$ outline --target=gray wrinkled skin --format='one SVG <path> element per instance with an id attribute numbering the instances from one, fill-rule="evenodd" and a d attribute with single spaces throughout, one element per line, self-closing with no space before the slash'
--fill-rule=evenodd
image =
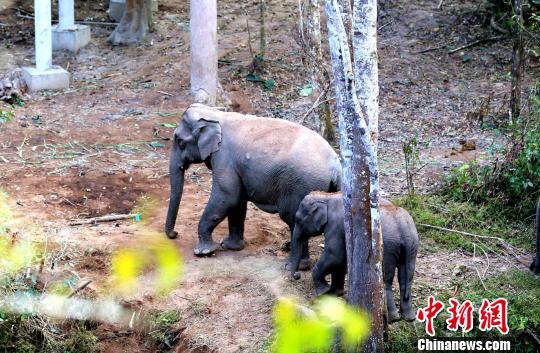
<path id="1" fill-rule="evenodd" d="M 341 184 L 341 168 L 337 154 L 327 142 L 316 133 L 298 124 L 278 119 L 263 118 L 216 110 L 200 104 L 193 104 L 183 115 L 182 119 L 175 131 L 170 161 L 170 174 L 171 192 L 165 231 L 170 238 L 175 238 L 177 234 L 174 229 L 184 183 L 184 173 L 191 164 L 204 162 L 212 171 L 212 188 L 210 198 L 199 223 L 198 230 L 199 241 L 194 250 L 195 254 L 201 256 L 212 254 L 219 246 L 213 241 L 212 231 L 227 216 L 229 225 L 229 234 L 220 242 L 223 248 L 231 250 L 241 250 L 244 246 L 243 232 L 248 200 L 252 202 L 264 211 L 279 214 L 282 220 L 288 224 L 292 233 L 294 229 L 294 215 L 302 199 L 313 190 L 338 191 Z M 306 242 L 301 249 L 304 266 L 309 263 L 309 253 Z"/>
<path id="2" fill-rule="evenodd" d="M 292 275 L 297 280 L 300 276 L 297 271 L 300 260 L 299 246 L 307 241 L 309 237 L 324 234 L 324 251 L 312 270 L 312 275 L 317 295 L 328 294 L 341 295 L 343 291 L 347 264 L 344 225 L 342 193 L 330 193 L 312 192 L 303 199 L 296 214 L 296 221 L 291 248 Z M 412 306 L 411 297 L 411 290 L 419 241 L 417 230 L 411 216 L 402 208 L 396 206 L 385 199 L 381 199 L 380 208 L 382 233 L 384 246 L 383 266 L 384 270 L 384 279 L 387 301 L 388 318 L 390 322 L 399 320 L 400 314 L 397 310 L 392 291 L 392 285 L 395 273 L 397 268 L 400 291 L 400 303 L 401 315 L 407 320 L 411 321 L 415 319 L 415 313 Z M 329 273 L 332 277 L 330 286 L 325 278 Z"/>

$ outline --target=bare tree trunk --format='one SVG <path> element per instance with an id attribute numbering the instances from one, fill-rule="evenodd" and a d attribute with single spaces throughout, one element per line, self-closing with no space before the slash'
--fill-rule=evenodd
<path id="1" fill-rule="evenodd" d="M 307 10 L 306 8 L 307 18 L 306 24 L 307 30 L 307 49 L 311 64 L 310 68 L 311 84 L 313 88 L 313 93 L 314 105 L 318 101 L 324 102 L 316 109 L 319 117 L 319 130 L 322 136 L 331 143 L 334 139 L 335 132 L 332 123 L 332 112 L 329 104 L 326 100 L 325 85 L 331 81 L 328 73 L 324 66 L 322 51 L 322 46 L 320 20 L 320 13 L 319 0 L 307 0 Z"/>
<path id="2" fill-rule="evenodd" d="M 514 38 L 512 64 L 511 77 L 512 75 L 510 104 L 509 115 L 509 119 L 510 123 L 519 118 L 521 111 L 521 92 L 523 64 L 523 25 L 522 0 L 514 0 L 514 8 L 516 20 L 516 29 Z"/>
<path id="3" fill-rule="evenodd" d="M 265 58 L 266 52 L 266 45 L 267 47 L 266 38 L 266 19 L 265 21 L 266 15 L 266 9 L 267 7 L 266 0 L 260 0 L 260 39 L 259 52 L 260 60 L 263 62 Z"/>
<path id="4" fill-rule="evenodd" d="M 345 29 L 348 41 L 350 47 L 352 47 L 352 15 L 353 9 L 352 5 L 351 0 L 338 0 L 339 8 L 340 6 L 341 15 Z M 353 55 L 352 49 L 350 54 Z M 351 60 L 353 60 L 352 58 L 351 56 Z"/>
<path id="5" fill-rule="evenodd" d="M 218 63 L 217 40 L 217 7 L 216 0 L 190 0 L 190 64 L 191 92 L 196 102 L 203 103 L 215 106 L 218 88 Z"/>
<path id="6" fill-rule="evenodd" d="M 354 51 L 358 61 L 375 63 L 375 67 L 367 65 L 365 69 L 371 73 L 355 76 L 362 80 L 356 83 L 351 60 L 350 47 L 338 0 L 326 0 L 326 8 L 329 40 L 339 119 L 340 142 L 343 170 L 343 179 L 342 188 L 343 196 L 348 269 L 349 275 L 348 298 L 350 303 L 364 308 L 370 315 L 372 322 L 372 333 L 363 347 L 363 352 L 383 352 L 384 306 L 384 296 L 382 276 L 382 239 L 379 222 L 378 197 L 379 187 L 376 152 L 368 127 L 368 122 L 377 118 L 372 116 L 378 110 L 371 105 L 378 104 L 377 99 L 363 99 L 360 103 L 357 97 L 357 85 L 367 92 L 362 92 L 362 97 L 368 97 L 369 89 L 375 84 L 365 81 L 377 79 L 376 62 L 361 57 L 374 53 Z M 358 48 L 372 48 L 377 44 L 362 43 L 357 37 Z M 376 37 L 363 32 L 361 38 L 366 41 L 376 41 Z M 359 16 L 353 16 L 353 28 L 366 31 L 354 21 L 360 20 Z M 372 18 L 361 18 L 369 24 L 377 20 Z M 367 11 L 366 16 L 376 16 L 376 11 Z"/>
<path id="7" fill-rule="evenodd" d="M 352 22 L 353 30 L 353 39 L 352 37 L 354 51 L 353 55 L 354 59 L 354 69 L 356 85 L 356 94 L 362 109 L 363 116 L 366 117 L 366 121 L 370 135 L 376 151 L 378 142 L 378 123 L 379 105 L 378 107 L 379 96 L 377 42 L 377 1 L 373 0 L 353 0 L 353 18 Z"/>

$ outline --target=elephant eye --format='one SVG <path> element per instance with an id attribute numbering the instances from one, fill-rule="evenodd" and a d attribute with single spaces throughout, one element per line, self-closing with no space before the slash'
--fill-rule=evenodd
<path id="1" fill-rule="evenodd" d="M 178 144 L 181 148 L 185 147 L 185 141 L 184 141 L 177 135 L 175 135 L 175 139 Z"/>

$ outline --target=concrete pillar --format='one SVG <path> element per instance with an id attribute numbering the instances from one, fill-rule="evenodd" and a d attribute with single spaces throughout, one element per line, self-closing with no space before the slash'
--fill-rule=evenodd
<path id="1" fill-rule="evenodd" d="M 35 55 L 36 67 L 23 67 L 23 77 L 30 91 L 36 91 L 46 89 L 63 89 L 69 87 L 69 73 L 65 70 L 57 66 L 53 66 L 52 61 L 52 39 L 51 16 L 51 0 L 34 0 L 35 32 Z"/>
<path id="2" fill-rule="evenodd" d="M 53 36 L 53 49 L 56 50 L 65 49 L 73 52 L 77 52 L 81 48 L 85 46 L 90 42 L 91 36 L 90 27 L 88 26 L 75 24 L 74 7 L 74 0 L 59 0 L 59 24 L 54 26 L 52 30 Z"/>
<path id="3" fill-rule="evenodd" d="M 34 3 L 35 15 L 35 41 L 36 69 L 42 71 L 52 68 L 52 44 L 51 21 L 52 21 L 51 14 L 51 0 L 35 0 Z"/>
<path id="4" fill-rule="evenodd" d="M 215 105 L 216 101 L 218 85 L 217 14 L 217 4 L 216 0 L 190 0 L 190 68 L 191 94 L 193 95 L 195 102 L 202 103 L 209 105 Z"/>
<path id="5" fill-rule="evenodd" d="M 125 6 L 126 0 L 110 0 L 109 3 L 109 17 L 115 21 L 116 22 L 120 22 L 125 10 Z M 151 10 L 155 12 L 158 10 L 158 0 L 152 0 L 151 3 Z"/>
<path id="6" fill-rule="evenodd" d="M 74 0 L 59 0 L 59 23 L 58 28 L 61 30 L 67 30 L 75 28 L 74 4 Z"/>

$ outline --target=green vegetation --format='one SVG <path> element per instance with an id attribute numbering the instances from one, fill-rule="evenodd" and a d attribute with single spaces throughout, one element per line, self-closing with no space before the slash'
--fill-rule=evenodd
<path id="1" fill-rule="evenodd" d="M 13 121 L 14 114 L 12 111 L 8 111 L 6 110 L 0 109 L 0 125 L 11 121 L 12 119 Z"/>
<path id="2" fill-rule="evenodd" d="M 532 250 L 534 235 L 533 225 L 532 221 L 526 222 L 518 220 L 509 220 L 498 213 L 489 205 L 477 205 L 467 201 L 456 201 L 446 196 L 431 195 L 417 195 L 413 198 L 405 197 L 394 200 L 395 203 L 407 209 L 415 221 L 422 238 L 422 247 L 436 251 L 441 247 L 451 250 L 461 249 L 472 252 L 474 248 L 473 243 L 480 244 L 489 243 L 489 250 L 499 251 L 498 242 L 490 239 L 480 239 L 475 237 L 424 227 L 420 224 L 426 224 L 486 236 L 494 236 L 499 237 L 513 245 L 528 250 Z"/>
<path id="3" fill-rule="evenodd" d="M 487 10 L 501 26 L 510 29 L 514 28 L 516 24 L 513 5 L 514 0 L 487 0 Z M 539 29 L 540 25 L 540 18 L 539 14 L 540 10 L 540 1 L 536 0 L 522 0 L 525 24 L 529 30 L 533 31 Z"/>
<path id="4" fill-rule="evenodd" d="M 453 171 L 443 187 L 443 193 L 454 200 L 461 201 L 470 201 L 490 209 L 492 214 L 503 216 L 512 220 L 522 220 L 534 214 L 536 207 L 536 201 L 540 194 L 540 81 L 538 81 L 530 99 L 528 116 L 522 116 L 518 121 L 507 128 L 506 133 L 510 144 L 503 149 L 501 158 L 496 158 L 494 162 L 484 165 L 472 163 L 463 165 Z"/>
<path id="5" fill-rule="evenodd" d="M 527 271 L 510 270 L 484 280 L 485 288 L 479 279 L 463 281 L 461 290 L 456 294 L 454 289 L 440 293 L 436 299 L 444 302 L 447 308 L 449 304 L 448 299 L 452 297 L 457 299 L 460 303 L 468 299 L 473 303 L 475 309 L 473 313 L 474 317 L 474 326 L 472 331 L 462 335 L 460 330 L 453 332 L 446 328 L 446 319 L 450 316 L 445 309 L 434 321 L 437 337 L 457 337 L 476 338 L 484 340 L 510 340 L 512 344 L 512 351 L 518 351 L 523 353 L 539 351 L 534 337 L 540 330 L 540 279 Z M 416 343 L 419 338 L 427 338 L 424 323 L 407 323 L 403 321 L 390 325 L 386 345 L 386 351 L 404 353 L 417 352 Z M 493 300 L 500 297 L 508 299 L 508 320 L 510 331 L 507 335 L 500 335 L 496 329 L 484 332 L 479 329 L 478 312 L 483 298 Z M 422 302 L 418 302 L 419 306 L 427 305 L 425 298 Z"/>
<path id="6" fill-rule="evenodd" d="M 29 316 L 13 314 L 8 314 L 0 312 L 0 348 L 2 351 L 26 353 L 38 352 L 49 353 L 63 352 L 67 353 L 72 352 L 82 353 L 93 352 L 96 350 L 97 339 L 85 325 L 77 323 L 70 325 L 69 322 L 65 322 L 60 325 L 55 324 L 43 317 L 37 316 Z"/>
<path id="7" fill-rule="evenodd" d="M 271 348 L 272 352 L 287 353 L 320 352 L 330 352 L 338 340 L 345 349 L 355 349 L 367 336 L 369 332 L 369 320 L 366 314 L 351 306 L 341 299 L 329 296 L 324 296 L 316 301 L 311 308 L 300 306 L 290 299 L 280 299 L 275 306 L 273 315 L 275 330 L 275 338 Z"/>
<path id="8" fill-rule="evenodd" d="M 169 310 L 167 311 L 150 313 L 149 318 L 150 331 L 149 335 L 158 345 L 158 349 L 161 351 L 166 351 L 173 347 L 179 336 L 179 331 L 177 324 L 181 319 L 181 313 L 177 310 Z"/>

